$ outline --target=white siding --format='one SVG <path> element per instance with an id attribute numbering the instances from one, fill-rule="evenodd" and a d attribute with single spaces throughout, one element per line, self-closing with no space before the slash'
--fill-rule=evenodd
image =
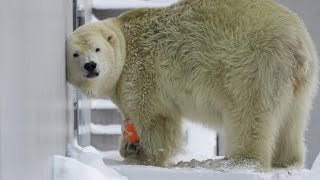
<path id="1" fill-rule="evenodd" d="M 72 31 L 72 0 L 14 0 L 1 0 L 0 4 L 0 100 L 0 180 L 48 180 L 52 178 L 52 169 L 50 156 L 54 154 L 59 154 L 64 155 L 66 146 L 68 127 L 68 120 L 72 116 L 68 111 L 68 103 L 67 92 L 68 90 L 65 79 L 65 40 L 67 33 Z"/>

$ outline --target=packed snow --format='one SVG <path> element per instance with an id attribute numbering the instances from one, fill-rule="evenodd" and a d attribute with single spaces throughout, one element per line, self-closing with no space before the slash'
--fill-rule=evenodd
<path id="1" fill-rule="evenodd" d="M 90 123 L 90 130 L 92 134 L 105 134 L 110 135 L 117 134 L 121 134 L 121 125 L 117 124 L 103 125 L 98 124 Z"/>
<path id="2" fill-rule="evenodd" d="M 87 180 L 91 179 L 98 180 L 124 180 L 127 178 L 123 178 L 117 174 L 113 173 L 108 174 L 107 172 L 104 173 L 100 171 L 96 168 L 90 166 L 75 159 L 62 156 L 54 156 L 54 180 Z"/>
<path id="3" fill-rule="evenodd" d="M 158 7 L 163 7 L 168 6 L 178 1 L 179 0 L 93 0 L 92 3 L 92 7 L 95 9 L 127 9 L 140 8 L 147 7 L 151 8 Z"/>
<path id="4" fill-rule="evenodd" d="M 90 100 L 84 99 L 85 100 L 80 100 L 78 101 L 78 105 L 79 109 L 88 109 L 86 108 L 95 109 L 117 109 L 117 107 L 112 101 L 103 99 L 94 99 Z M 92 16 L 92 22 L 100 21 L 96 18 L 96 17 Z"/>
<path id="5" fill-rule="evenodd" d="M 111 101 L 110 100 L 98 99 L 93 99 L 95 100 L 91 100 L 91 109 L 117 109 L 116 105 Z"/>
<path id="6" fill-rule="evenodd" d="M 91 19 L 92 24 L 93 22 L 97 22 L 100 21 L 96 16 L 92 14 Z"/>
<path id="7" fill-rule="evenodd" d="M 92 147 L 82 148 L 80 147 L 68 146 L 68 155 L 71 157 L 54 156 L 54 180 L 128 180 L 128 178 L 119 174 L 117 171 L 112 168 L 105 165 L 102 159 L 102 157 L 98 150 L 97 150 Z"/>
<path id="8" fill-rule="evenodd" d="M 318 157 L 311 170 L 303 169 L 276 169 L 269 172 L 260 172 L 250 169 L 232 170 L 224 172 L 216 171 L 209 168 L 205 168 L 197 166 L 193 168 L 188 167 L 184 168 L 173 167 L 171 168 L 163 168 L 150 166 L 130 165 L 125 162 L 118 152 L 114 151 L 102 153 L 92 147 L 83 148 L 76 146 L 68 146 L 68 155 L 71 157 L 55 156 L 54 159 L 54 180 L 128 180 L 126 179 L 135 180 L 164 180 L 162 179 L 170 180 L 174 180 L 178 179 L 189 180 L 199 179 L 204 180 L 220 179 L 229 180 L 320 180 L 320 154 Z"/>
<path id="9" fill-rule="evenodd" d="M 113 151 L 109 152 L 104 152 L 103 154 L 105 163 L 116 170 L 121 174 L 127 176 L 131 180 L 148 180 L 152 178 L 152 180 L 174 180 L 178 179 L 189 180 L 199 179 L 204 180 L 220 179 L 227 180 L 319 180 L 320 178 L 320 164 L 312 169 L 311 171 L 307 169 L 276 169 L 269 172 L 258 172 L 253 169 L 237 169 L 231 170 L 225 169 L 225 171 L 215 171 L 209 168 L 211 166 L 204 166 L 213 160 L 204 160 L 203 158 L 201 162 L 205 162 L 205 165 L 198 162 L 200 161 L 194 160 L 189 161 L 185 164 L 184 168 L 180 167 L 164 168 L 150 166 L 128 165 L 123 159 L 117 151 Z M 175 161 L 190 159 L 190 157 L 179 156 Z M 212 159 L 219 159 L 223 157 L 216 157 Z M 318 167 L 319 169 L 315 170 L 316 167 Z M 320 154 L 318 160 L 320 161 Z"/>
<path id="10" fill-rule="evenodd" d="M 320 173 L 320 152 L 319 154 L 314 162 L 314 163 L 311 169 L 312 171 L 316 171 Z"/>

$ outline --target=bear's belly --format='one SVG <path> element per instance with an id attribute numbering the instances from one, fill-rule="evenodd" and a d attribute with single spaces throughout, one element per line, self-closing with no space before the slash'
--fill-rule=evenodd
<path id="1" fill-rule="evenodd" d="M 181 108 L 182 117 L 186 119 L 190 120 L 196 123 L 200 123 L 211 128 L 217 129 L 221 129 L 223 126 L 223 114 L 221 110 L 216 105 L 211 102 L 207 101 L 198 101 L 194 99 L 193 98 L 185 101 L 189 101 L 181 105 L 180 110 Z"/>
<path id="2" fill-rule="evenodd" d="M 226 100 L 223 101 L 217 96 L 214 95 L 217 94 L 221 95 L 224 93 L 218 92 L 218 88 L 209 87 L 205 87 L 204 85 L 188 81 L 192 78 L 187 78 L 185 79 L 181 78 L 171 81 L 167 81 L 162 79 L 158 80 L 159 86 L 162 87 L 160 93 L 160 97 L 168 97 L 163 100 L 163 104 L 167 105 L 171 111 L 180 112 L 182 118 L 190 120 L 196 123 L 200 123 L 211 128 L 215 128 L 219 129 L 223 127 L 223 106 Z M 193 86 L 187 86 L 187 84 L 193 84 Z M 211 87 L 215 85 L 210 84 Z M 196 88 L 200 86 L 202 88 Z M 178 74 L 178 72 L 175 73 Z"/>

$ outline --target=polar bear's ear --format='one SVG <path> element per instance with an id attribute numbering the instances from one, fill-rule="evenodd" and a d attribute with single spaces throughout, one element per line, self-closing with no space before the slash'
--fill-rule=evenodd
<path id="1" fill-rule="evenodd" d="M 107 41 L 111 43 L 113 43 L 115 40 L 115 35 L 109 33 L 105 35 L 106 42 Z"/>
<path id="2" fill-rule="evenodd" d="M 115 38 L 113 34 L 109 32 L 104 31 L 106 30 L 101 30 L 101 33 L 105 40 L 109 42 L 113 42 Z"/>
<path id="3" fill-rule="evenodd" d="M 115 38 L 113 34 L 107 33 L 106 33 L 103 35 L 106 41 L 110 42 L 114 42 Z"/>
<path id="4" fill-rule="evenodd" d="M 113 35 L 109 35 L 107 38 L 107 41 L 112 41 L 113 39 Z"/>

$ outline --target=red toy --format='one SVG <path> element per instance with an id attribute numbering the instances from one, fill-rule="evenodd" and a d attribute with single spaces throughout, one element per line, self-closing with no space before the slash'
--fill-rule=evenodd
<path id="1" fill-rule="evenodd" d="M 124 137 L 126 141 L 133 143 L 139 143 L 139 141 L 140 141 L 137 133 L 133 123 L 131 119 L 130 118 L 126 118 L 124 121 L 123 128 L 123 137 Z"/>

